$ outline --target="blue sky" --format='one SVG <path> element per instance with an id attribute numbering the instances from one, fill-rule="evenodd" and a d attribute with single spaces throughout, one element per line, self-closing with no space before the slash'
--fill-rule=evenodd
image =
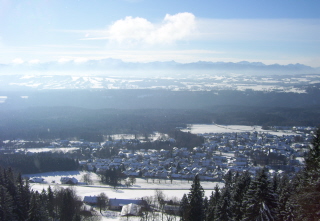
<path id="1" fill-rule="evenodd" d="M 53 61 L 63 62 L 72 60 L 78 62 L 83 62 L 93 59 L 115 58 L 133 62 L 166 61 L 174 60 L 181 63 L 201 61 L 221 61 L 230 62 L 249 61 L 253 62 L 258 61 L 268 64 L 282 64 L 299 63 L 316 67 L 320 67 L 320 1 L 316 0 L 204 0 L 200 1 L 182 0 L 73 0 L 0 0 L 0 64 L 39 63 Z"/>

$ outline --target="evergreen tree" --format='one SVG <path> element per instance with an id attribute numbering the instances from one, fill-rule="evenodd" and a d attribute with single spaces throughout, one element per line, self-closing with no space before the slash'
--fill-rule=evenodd
<path id="1" fill-rule="evenodd" d="M 295 191 L 290 197 L 286 206 L 286 213 L 287 219 L 289 216 L 296 220 L 320 220 L 320 162 L 320 127 L 314 132 L 314 138 L 311 144 L 309 152 L 305 158 L 305 167 L 302 173 L 298 174 L 293 181 L 295 184 Z"/>
<path id="2" fill-rule="evenodd" d="M 17 189 L 17 196 L 16 198 L 19 203 L 17 205 L 18 216 L 20 220 L 24 220 L 28 215 L 29 205 L 30 207 L 31 194 L 28 181 L 24 182 L 22 179 L 21 175 L 19 174 L 17 177 L 16 185 Z"/>
<path id="3" fill-rule="evenodd" d="M 206 215 L 206 220 L 209 221 L 214 221 L 216 217 L 216 214 L 218 203 L 220 199 L 220 190 L 218 185 L 216 185 L 214 191 L 215 192 L 212 192 L 208 203 L 208 207 Z"/>
<path id="4" fill-rule="evenodd" d="M 16 174 L 10 169 L 0 169 L 0 220 L 25 221 L 29 221 L 34 220 L 38 221 L 55 220 L 66 221 L 81 220 L 80 209 L 82 204 L 72 189 L 57 189 L 54 193 L 51 189 L 51 187 L 48 188 L 48 193 L 45 189 L 40 193 L 31 191 L 28 182 L 23 180 L 20 174 Z"/>
<path id="5" fill-rule="evenodd" d="M 20 199 L 18 193 L 17 187 L 15 182 L 16 180 L 15 175 L 12 169 L 10 168 L 6 169 L 4 169 L 4 176 L 3 174 L 4 181 L 4 185 L 7 190 L 13 201 L 13 212 L 19 221 L 20 220 L 24 220 L 28 217 L 27 216 L 26 214 L 23 218 L 22 216 L 20 208 Z"/>
<path id="6" fill-rule="evenodd" d="M 279 192 L 279 188 L 281 180 L 280 176 L 276 173 L 275 172 L 272 179 L 273 185 L 272 183 L 274 192 L 278 193 Z"/>
<path id="7" fill-rule="evenodd" d="M 49 217 L 54 218 L 55 218 L 54 207 L 54 203 L 55 199 L 54 197 L 54 193 L 51 188 L 50 185 L 47 190 L 47 204 L 46 202 Z"/>
<path id="8" fill-rule="evenodd" d="M 225 182 L 225 186 L 231 186 L 233 182 L 232 183 L 233 179 L 233 175 L 231 170 L 230 170 L 224 175 L 223 179 Z"/>
<path id="9" fill-rule="evenodd" d="M 63 221 L 69 221 L 74 219 L 79 212 L 79 201 L 77 198 L 77 197 L 72 189 L 66 188 L 68 189 L 64 189 L 62 195 L 62 202 L 60 205 L 60 220 Z"/>
<path id="10" fill-rule="evenodd" d="M 206 216 L 209 206 L 208 198 L 205 196 L 203 202 L 203 206 L 204 216 L 204 220 L 207 221 Z"/>
<path id="11" fill-rule="evenodd" d="M 185 194 L 184 194 L 182 199 L 180 203 L 179 210 L 179 214 L 181 218 L 179 219 L 182 221 L 188 221 L 189 219 L 188 214 L 189 216 L 189 211 L 190 207 L 187 195 Z"/>
<path id="12" fill-rule="evenodd" d="M 249 221 L 254 220 L 276 220 L 276 215 L 277 217 L 276 210 L 277 204 L 276 200 L 271 183 L 268 177 L 265 169 L 262 169 L 257 175 L 254 181 L 252 181 L 245 197 L 245 211 L 243 220 Z"/>
<path id="13" fill-rule="evenodd" d="M 242 220 L 243 216 L 244 204 L 243 205 L 244 197 L 250 185 L 251 179 L 250 175 L 248 171 L 246 171 L 235 180 L 234 189 L 233 187 L 232 194 L 232 199 L 231 206 L 233 214 L 233 218 L 235 221 L 239 221 Z"/>
<path id="14" fill-rule="evenodd" d="M 292 183 L 288 182 L 289 181 L 287 177 L 288 176 L 285 176 L 281 178 L 280 184 L 278 188 L 279 193 L 278 206 L 278 220 L 282 221 L 291 220 L 292 220 L 293 217 L 291 217 L 293 207 L 291 205 L 289 200 L 292 194 L 294 194 L 295 191 L 293 186 Z"/>
<path id="15" fill-rule="evenodd" d="M 30 221 L 42 221 L 48 220 L 45 211 L 41 209 L 40 203 L 37 202 L 41 202 L 38 192 L 37 192 L 33 194 L 32 194 L 30 206 L 30 210 L 28 212 L 28 218 L 25 220 Z"/>
<path id="16" fill-rule="evenodd" d="M 17 217 L 13 210 L 14 210 L 13 200 L 11 196 L 7 190 L 4 186 L 0 185 L 0 220 L 17 220 Z"/>
<path id="17" fill-rule="evenodd" d="M 221 197 L 218 207 L 217 205 L 216 216 L 216 220 L 224 220 L 229 221 L 227 220 L 232 220 L 233 215 L 231 209 L 231 201 L 230 186 L 225 186 L 225 187 L 222 191 Z"/>
<path id="18" fill-rule="evenodd" d="M 189 215 L 188 214 L 189 219 L 187 220 L 192 221 L 203 221 L 204 219 L 203 201 L 204 191 L 200 183 L 200 180 L 198 175 L 196 175 L 191 186 L 190 192 L 188 196 L 190 206 Z"/>

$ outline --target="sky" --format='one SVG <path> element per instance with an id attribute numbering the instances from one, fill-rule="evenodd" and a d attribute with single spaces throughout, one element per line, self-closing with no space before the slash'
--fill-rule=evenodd
<path id="1" fill-rule="evenodd" d="M 320 68 L 320 1 L 316 0 L 173 0 L 34 0 L 0 0 L 0 64 L 33 64 L 49 62 L 64 62 L 68 61 L 81 62 L 111 58 L 119 59 L 129 62 L 174 61 L 184 63 L 201 61 L 224 62 L 238 62 L 242 61 L 257 62 L 262 62 L 266 64 L 293 64 L 298 63 Z"/>

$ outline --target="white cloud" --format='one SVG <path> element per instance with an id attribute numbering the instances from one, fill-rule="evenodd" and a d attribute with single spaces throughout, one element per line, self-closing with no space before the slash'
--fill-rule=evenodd
<path id="1" fill-rule="evenodd" d="M 163 20 L 161 24 L 154 24 L 144 18 L 137 17 L 133 18 L 134 17 L 129 16 L 124 19 L 119 20 L 113 23 L 108 29 L 106 38 L 119 43 L 132 44 L 140 43 L 155 44 L 168 44 L 172 43 L 176 41 L 185 39 L 190 36 L 190 35 L 195 28 L 195 17 L 193 14 L 185 12 L 187 13 L 180 13 L 173 15 L 167 14 Z"/>
<path id="2" fill-rule="evenodd" d="M 16 59 L 12 60 L 12 63 L 15 64 L 20 64 L 25 63 L 23 62 L 25 61 L 20 58 L 14 58 Z"/>
<path id="3" fill-rule="evenodd" d="M 145 39 L 148 35 L 154 31 L 154 25 L 145 19 L 143 18 L 138 18 L 140 17 L 133 18 L 129 16 L 124 19 L 116 21 L 109 29 L 108 31 L 110 40 L 114 40 L 120 43 L 124 42 L 125 41 L 140 41 Z"/>

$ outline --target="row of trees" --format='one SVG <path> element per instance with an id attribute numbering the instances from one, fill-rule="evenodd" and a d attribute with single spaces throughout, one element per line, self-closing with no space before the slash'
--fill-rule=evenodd
<path id="1" fill-rule="evenodd" d="M 182 221 L 201 221 L 230 220 L 241 221 L 262 220 L 279 220 L 283 221 L 292 220 L 320 220 L 320 128 L 316 133 L 309 152 L 305 159 L 305 168 L 293 177 L 275 175 L 270 177 L 265 168 L 260 170 L 253 179 L 248 172 L 234 174 L 230 172 L 225 176 L 225 186 L 220 189 L 217 185 L 209 198 L 204 197 L 204 193 L 198 176 L 196 176 L 191 187 L 189 194 L 183 196 L 180 205 L 180 213 Z"/>

